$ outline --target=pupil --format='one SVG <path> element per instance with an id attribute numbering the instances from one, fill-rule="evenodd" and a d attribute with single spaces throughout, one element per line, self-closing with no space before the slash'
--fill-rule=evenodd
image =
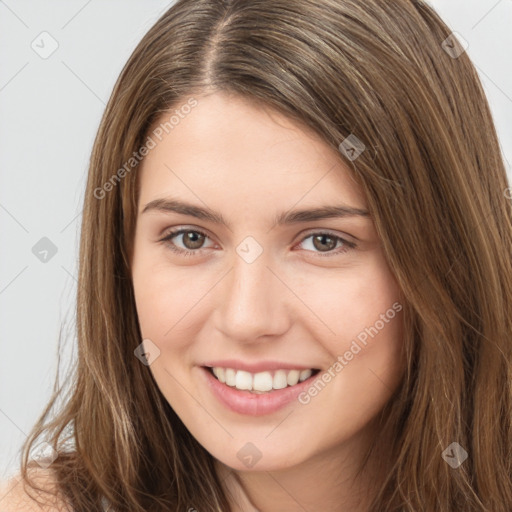
<path id="1" fill-rule="evenodd" d="M 327 250 L 335 248 L 336 242 L 331 236 L 327 235 L 318 235 L 314 237 L 314 244 L 316 248 L 322 251 L 325 249 L 325 245 L 324 245 L 317 246 L 317 241 L 320 241 L 319 240 L 324 244 L 325 244 L 325 239 L 331 240 L 331 244 L 328 244 Z"/>
<path id="2" fill-rule="evenodd" d="M 200 247 L 202 242 L 202 235 L 199 233 L 191 231 L 187 231 L 189 232 L 186 232 L 186 236 L 184 237 L 184 241 L 186 246 L 191 249 L 196 249 Z M 189 243 L 192 243 L 192 246 L 189 246 Z M 196 240 L 193 239 L 196 238 Z"/>

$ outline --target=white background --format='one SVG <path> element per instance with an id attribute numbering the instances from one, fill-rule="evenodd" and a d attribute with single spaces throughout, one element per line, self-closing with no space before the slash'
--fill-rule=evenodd
<path id="1" fill-rule="evenodd" d="M 172 2 L 161 0 L 60 0 L 0 0 L 0 354 L 0 480 L 17 471 L 19 446 L 50 396 L 57 364 L 57 342 L 61 326 L 66 343 L 65 362 L 73 355 L 74 302 L 76 287 L 78 235 L 83 191 L 91 147 L 103 111 L 119 72 L 141 38 Z M 512 48 L 512 0 L 432 0 L 432 4 L 451 28 L 469 42 L 468 53 L 477 67 L 490 102 L 505 158 L 512 163 L 512 64 L 508 48 Z M 43 60 L 30 46 L 44 30 L 51 34 L 59 46 L 49 58 Z M 45 264 L 32 253 L 32 247 L 43 237 L 47 237 L 57 246 L 57 253 Z"/>

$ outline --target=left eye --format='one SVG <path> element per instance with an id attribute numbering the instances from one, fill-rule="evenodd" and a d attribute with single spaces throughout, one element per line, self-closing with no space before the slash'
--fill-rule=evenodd
<path id="1" fill-rule="evenodd" d="M 195 256 L 202 248 L 205 239 L 209 238 L 207 234 L 201 231 L 189 229 L 178 229 L 168 233 L 161 241 L 168 245 L 170 249 L 177 253 L 188 256 Z M 319 256 L 331 256 L 347 252 L 348 250 L 356 248 L 356 244 L 328 232 L 317 232 L 310 234 L 302 239 L 301 244 L 311 238 L 311 243 L 314 250 L 311 252 L 317 252 Z M 179 236 L 183 236 L 183 240 L 184 248 L 179 247 L 171 240 Z"/>
<path id="2" fill-rule="evenodd" d="M 320 233 L 314 233 L 307 236 L 302 240 L 302 243 L 311 237 L 311 245 L 316 249 L 320 249 L 317 254 L 320 256 L 331 256 L 343 253 L 355 248 L 356 244 L 350 242 L 339 236 L 328 233 L 318 232 Z M 327 246 L 327 250 L 320 250 L 325 247 L 325 243 Z M 333 251 L 336 247 L 339 250 Z M 331 242 L 326 242 L 327 239 Z"/>

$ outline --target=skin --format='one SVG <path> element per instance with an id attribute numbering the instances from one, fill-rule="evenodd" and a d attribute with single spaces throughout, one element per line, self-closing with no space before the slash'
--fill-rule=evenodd
<path id="1" fill-rule="evenodd" d="M 397 313 L 307 405 L 295 401 L 275 413 L 254 418 L 231 411 L 218 401 L 203 382 L 199 365 L 207 360 L 233 358 L 246 361 L 279 360 L 327 371 L 363 330 L 371 326 L 400 299 L 400 291 L 386 261 L 371 217 L 330 218 L 271 228 L 275 214 L 289 210 L 342 204 L 366 210 L 365 197 L 338 153 L 307 128 L 253 101 L 220 93 L 195 97 L 199 104 L 167 134 L 145 158 L 140 169 L 138 213 L 131 265 L 137 311 L 143 339 L 149 338 L 161 352 L 149 367 L 159 388 L 194 437 L 212 454 L 227 489 L 233 493 L 233 510 L 289 511 L 336 510 L 364 511 L 375 480 L 383 473 L 375 460 L 357 479 L 354 474 L 376 430 L 376 418 L 399 384 L 405 368 L 402 349 L 402 312 Z M 172 197 L 220 212 L 231 228 L 185 214 L 143 209 L 151 200 Z M 237 254 L 236 247 L 249 235 L 264 249 L 260 256 L 249 264 Z M 194 245 L 181 234 L 166 242 L 161 241 L 172 227 L 204 231 L 208 236 Z M 339 253 L 342 242 L 314 246 L 312 234 L 324 232 L 358 244 Z M 249 441 L 261 452 L 261 459 L 249 469 L 236 454 Z M 192 256 L 176 254 L 169 248 L 174 243 L 179 248 L 197 252 Z M 381 447 L 389 440 L 379 439 Z"/>

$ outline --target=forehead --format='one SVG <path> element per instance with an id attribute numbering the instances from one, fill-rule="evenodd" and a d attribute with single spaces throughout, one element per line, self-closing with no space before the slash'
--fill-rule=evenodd
<path id="1" fill-rule="evenodd" d="M 144 158 L 139 169 L 139 206 L 166 195 L 216 203 L 217 208 L 240 210 L 244 205 L 247 212 L 257 213 L 269 208 L 274 203 L 279 203 L 281 207 L 290 207 L 299 202 L 304 206 L 328 202 L 341 203 L 360 208 L 366 208 L 362 192 L 343 162 L 339 153 L 327 144 L 314 132 L 261 103 L 222 93 L 217 93 L 206 96 L 196 96 L 197 105 L 186 114 L 175 116 L 174 123 L 165 125 L 179 105 L 162 115 L 152 128 L 151 135 L 156 144 Z M 158 137 L 152 135 L 159 126 Z"/>

